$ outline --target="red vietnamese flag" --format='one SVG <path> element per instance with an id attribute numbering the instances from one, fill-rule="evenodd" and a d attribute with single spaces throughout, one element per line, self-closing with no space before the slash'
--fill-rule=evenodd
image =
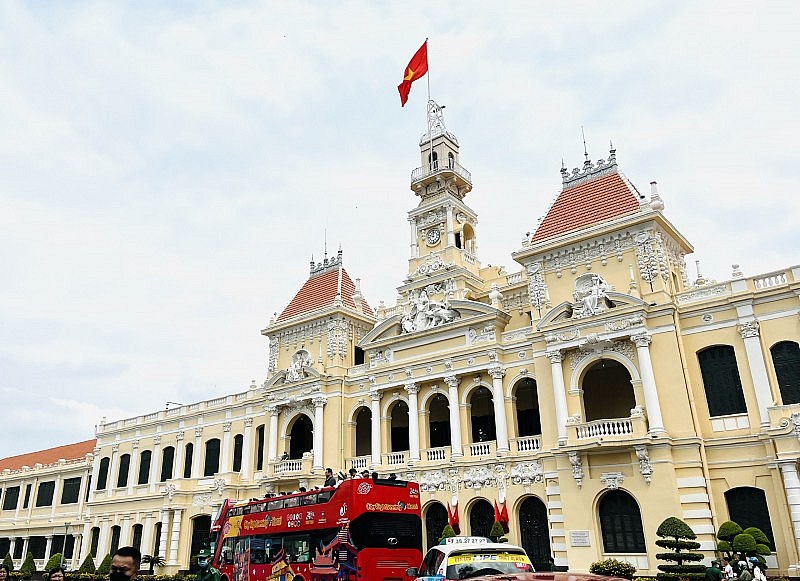
<path id="1" fill-rule="evenodd" d="M 407 102 L 412 83 L 426 74 L 428 70 L 427 47 L 427 39 L 410 60 L 404 72 L 403 81 L 398 87 L 401 100 L 401 108 Z"/>
<path id="2" fill-rule="evenodd" d="M 500 520 L 499 521 L 505 533 L 509 533 L 509 517 L 507 509 L 506 502 L 503 502 L 502 505 Z"/>

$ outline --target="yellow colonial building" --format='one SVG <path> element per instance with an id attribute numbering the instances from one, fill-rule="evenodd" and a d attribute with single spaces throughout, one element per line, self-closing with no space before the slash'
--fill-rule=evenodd
<path id="1" fill-rule="evenodd" d="M 462 533 L 485 536 L 493 525 L 496 502 L 509 513 L 510 541 L 524 545 L 538 568 L 555 567 L 586 571 L 592 561 L 612 557 L 635 563 L 639 576 L 656 574 L 656 528 L 666 517 L 677 516 L 693 527 L 708 561 L 714 556 L 716 527 L 727 520 L 761 528 L 771 540 L 770 574 L 800 575 L 800 267 L 746 277 L 735 265 L 730 280 L 718 282 L 690 276 L 685 261 L 693 246 L 668 219 L 654 181 L 644 194 L 621 173 L 614 149 L 603 159 L 561 172 L 562 189 L 538 225 L 511 254 L 517 268 L 481 266 L 478 216 L 467 202 L 472 189 L 471 175 L 461 163 L 458 139 L 446 128 L 438 105 L 429 103 L 429 129 L 419 142 L 420 166 L 411 173 L 409 270 L 399 274 L 396 304 L 369 305 L 343 263 L 342 253 L 311 266 L 294 299 L 261 331 L 269 343 L 268 377 L 245 391 L 101 425 L 85 464 L 7 468 L 0 476 L 4 494 L 0 516 L 0 551 L 43 545 L 37 556 L 47 558 L 68 521 L 75 564 L 90 553 L 99 559 L 121 544 L 137 544 L 144 553 L 163 555 L 169 572 L 189 568 L 190 558 L 207 539 L 212 516 L 225 498 L 243 499 L 323 484 L 325 468 L 371 470 L 421 483 L 425 545 L 435 543 L 448 519 L 448 507 L 457 514 Z M 39 487 L 52 480 L 57 493 L 40 520 L 22 510 L 20 488 Z M 84 476 L 85 500 L 67 510 L 58 503 L 67 468 Z"/>

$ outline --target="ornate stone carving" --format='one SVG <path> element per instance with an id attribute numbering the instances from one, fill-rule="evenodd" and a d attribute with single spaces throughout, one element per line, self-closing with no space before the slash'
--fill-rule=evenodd
<path id="1" fill-rule="evenodd" d="M 404 389 L 409 395 L 413 394 L 417 394 L 419 391 L 419 387 L 416 383 L 412 382 L 405 384 Z"/>
<path id="2" fill-rule="evenodd" d="M 643 317 L 639 314 L 634 316 L 607 322 L 606 321 L 605 326 L 606 331 L 613 332 L 619 331 L 630 328 L 639 326 L 643 324 Z"/>
<path id="3" fill-rule="evenodd" d="M 449 490 L 454 496 L 458 493 L 462 479 L 459 470 L 455 468 L 449 468 L 448 471 L 448 484 Z"/>
<path id="4" fill-rule="evenodd" d="M 727 284 L 719 284 L 719 285 L 700 287 L 687 292 L 684 292 L 677 295 L 677 302 L 680 304 L 706 299 L 706 298 L 717 297 L 728 294 L 729 290 Z"/>
<path id="5" fill-rule="evenodd" d="M 600 477 L 601 482 L 610 490 L 615 490 L 619 488 L 622 484 L 624 479 L 624 475 L 620 472 L 603 472 Z"/>
<path id="6" fill-rule="evenodd" d="M 213 487 L 216 491 L 218 495 L 222 495 L 227 485 L 226 480 L 222 478 L 218 478 L 213 481 Z"/>
<path id="7" fill-rule="evenodd" d="M 642 347 L 649 347 L 652 341 L 652 337 L 646 332 L 645 332 L 634 335 L 631 335 L 630 340 L 635 344 L 637 348 Z"/>
<path id="8" fill-rule="evenodd" d="M 309 353 L 305 350 L 298 350 L 292 357 L 292 362 L 286 371 L 285 380 L 287 382 L 295 382 L 303 379 L 308 375 L 304 368 L 311 366 L 312 362 Z"/>
<path id="9" fill-rule="evenodd" d="M 320 396 L 312 398 L 312 403 L 315 408 L 322 408 L 326 405 L 327 401 L 327 397 Z"/>
<path id="10" fill-rule="evenodd" d="M 250 417 L 246 417 L 248 418 L 245 418 L 244 423 L 245 428 L 250 428 L 253 426 L 254 418 Z"/>
<path id="11" fill-rule="evenodd" d="M 439 255 L 429 255 L 427 259 L 411 274 L 412 278 L 423 275 L 427 275 L 444 269 L 452 268 L 456 265 L 453 262 L 445 263 Z"/>
<path id="12" fill-rule="evenodd" d="M 182 442 L 184 439 L 184 431 L 180 431 L 176 433 L 176 439 L 178 443 Z"/>
<path id="13" fill-rule="evenodd" d="M 431 492 L 447 490 L 449 485 L 449 479 L 447 474 L 442 470 L 431 470 L 422 473 L 419 480 L 420 490 L 424 492 Z"/>
<path id="14" fill-rule="evenodd" d="M 192 496 L 192 505 L 200 507 L 206 506 L 210 506 L 212 502 L 213 498 L 211 493 L 199 493 Z"/>
<path id="15" fill-rule="evenodd" d="M 568 455 L 572 470 L 573 477 L 575 480 L 578 488 L 582 488 L 583 472 L 582 460 L 580 456 L 577 452 L 569 452 Z"/>
<path id="16" fill-rule="evenodd" d="M 581 423 L 582 423 L 582 421 L 581 414 L 577 413 L 567 417 L 565 423 L 567 425 L 577 425 Z"/>
<path id="17" fill-rule="evenodd" d="M 159 434 L 157 434 L 153 436 L 153 442 L 154 446 L 159 446 L 161 442 L 161 435 Z"/>
<path id="18" fill-rule="evenodd" d="M 410 333 L 428 329 L 449 323 L 454 321 L 460 317 L 460 313 L 456 310 L 451 308 L 448 301 L 440 302 L 430 300 L 426 291 L 422 290 L 418 294 L 414 290 L 409 295 L 410 310 L 408 314 L 404 315 L 401 321 L 402 333 Z"/>
<path id="19" fill-rule="evenodd" d="M 203 433 L 203 427 L 201 426 L 199 426 L 195 428 L 195 437 L 197 438 L 201 438 Z"/>
<path id="20" fill-rule="evenodd" d="M 518 463 L 511 469 L 511 479 L 512 483 L 526 485 L 534 483 L 539 483 L 543 482 L 543 470 L 541 462 L 537 461 L 526 463 Z"/>
<path id="21" fill-rule="evenodd" d="M 268 372 L 270 374 L 274 374 L 277 370 L 277 364 L 279 345 L 278 339 L 273 336 L 269 336 L 269 349 Z"/>
<path id="22" fill-rule="evenodd" d="M 540 312 L 549 306 L 549 291 L 543 277 L 542 270 L 542 263 L 537 262 L 526 265 L 526 271 L 528 275 L 528 294 L 531 305 Z"/>
<path id="23" fill-rule="evenodd" d="M 379 402 L 381 398 L 382 393 L 376 390 L 372 390 L 371 392 L 370 390 L 370 397 L 371 401 L 375 402 Z"/>
<path id="24" fill-rule="evenodd" d="M 559 351 L 549 351 L 545 354 L 550 360 L 551 364 L 560 364 L 563 360 L 563 354 Z"/>
<path id="25" fill-rule="evenodd" d="M 223 423 L 223 431 L 226 432 L 230 432 L 231 430 L 232 423 L 229 421 L 227 421 Z"/>
<path id="26" fill-rule="evenodd" d="M 479 489 L 483 487 L 497 487 L 497 482 L 494 472 L 487 466 L 475 466 L 465 469 L 463 477 L 463 481 L 465 488 Z"/>
<path id="27" fill-rule="evenodd" d="M 562 331 L 553 333 L 549 333 L 545 335 L 545 341 L 549 344 L 565 342 L 571 341 L 580 337 L 580 331 L 577 329 L 569 329 Z"/>
<path id="28" fill-rule="evenodd" d="M 754 338 L 759 336 L 759 321 L 752 321 L 750 322 L 743 323 L 738 326 L 739 333 L 740 332 L 742 339 Z"/>
<path id="29" fill-rule="evenodd" d="M 502 379 L 505 375 L 505 370 L 499 366 L 495 366 L 488 369 L 489 375 L 494 379 Z"/>
<path id="30" fill-rule="evenodd" d="M 645 481 L 649 484 L 652 479 L 652 468 L 649 457 L 648 451 L 646 446 L 636 446 L 634 447 L 638 461 L 639 461 L 640 471 Z"/>
<path id="31" fill-rule="evenodd" d="M 633 407 L 630 411 L 630 417 L 633 418 L 641 418 L 645 417 L 645 411 L 644 406 L 638 405 Z"/>
<path id="32" fill-rule="evenodd" d="M 641 278 L 646 282 L 651 284 L 660 274 L 666 283 L 668 279 L 669 273 L 662 237 L 660 231 L 654 235 L 650 232 L 644 231 L 639 233 L 635 236 L 637 261 Z"/>
<path id="33" fill-rule="evenodd" d="M 613 290 L 613 286 L 606 282 L 600 275 L 592 273 L 588 273 L 578 277 L 575 282 L 575 289 L 573 296 L 576 302 L 573 308 L 573 318 L 579 319 L 595 315 L 613 306 L 613 302 L 606 295 L 607 291 Z"/>
<path id="34" fill-rule="evenodd" d="M 174 484 L 169 484 L 164 487 L 163 492 L 170 502 L 171 501 L 172 501 L 177 490 L 177 486 Z"/>

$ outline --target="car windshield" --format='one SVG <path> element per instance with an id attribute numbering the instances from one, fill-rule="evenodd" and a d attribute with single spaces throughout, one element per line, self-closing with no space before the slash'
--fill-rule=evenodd
<path id="1" fill-rule="evenodd" d="M 524 553 L 512 552 L 470 552 L 448 556 L 447 564 L 446 579 L 460 580 L 490 574 L 507 574 L 533 571 L 530 561 Z"/>

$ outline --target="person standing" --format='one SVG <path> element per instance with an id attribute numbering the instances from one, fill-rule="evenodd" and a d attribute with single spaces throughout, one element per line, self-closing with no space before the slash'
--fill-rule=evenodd
<path id="1" fill-rule="evenodd" d="M 723 581 L 723 574 L 722 570 L 718 567 L 718 563 L 716 560 L 711 562 L 711 566 L 706 569 L 705 576 L 706 581 Z"/>
<path id="2" fill-rule="evenodd" d="M 211 565 L 211 552 L 207 549 L 201 549 L 197 556 L 197 563 L 199 570 L 196 577 L 196 581 L 220 581 L 221 576 L 219 571 Z"/>
<path id="3" fill-rule="evenodd" d="M 109 581 L 132 581 L 136 579 L 141 560 L 141 552 L 133 546 L 124 546 L 117 549 L 112 558 L 110 566 Z"/>
<path id="4" fill-rule="evenodd" d="M 330 486 L 335 486 L 336 484 L 336 480 L 333 474 L 333 472 L 331 468 L 326 468 L 325 474 L 326 478 L 325 477 L 324 485 L 325 487 Z"/>
<path id="5" fill-rule="evenodd" d="M 729 559 L 723 557 L 723 573 L 726 580 L 732 580 L 737 578 L 736 572 L 734 570 L 731 564 Z"/>

